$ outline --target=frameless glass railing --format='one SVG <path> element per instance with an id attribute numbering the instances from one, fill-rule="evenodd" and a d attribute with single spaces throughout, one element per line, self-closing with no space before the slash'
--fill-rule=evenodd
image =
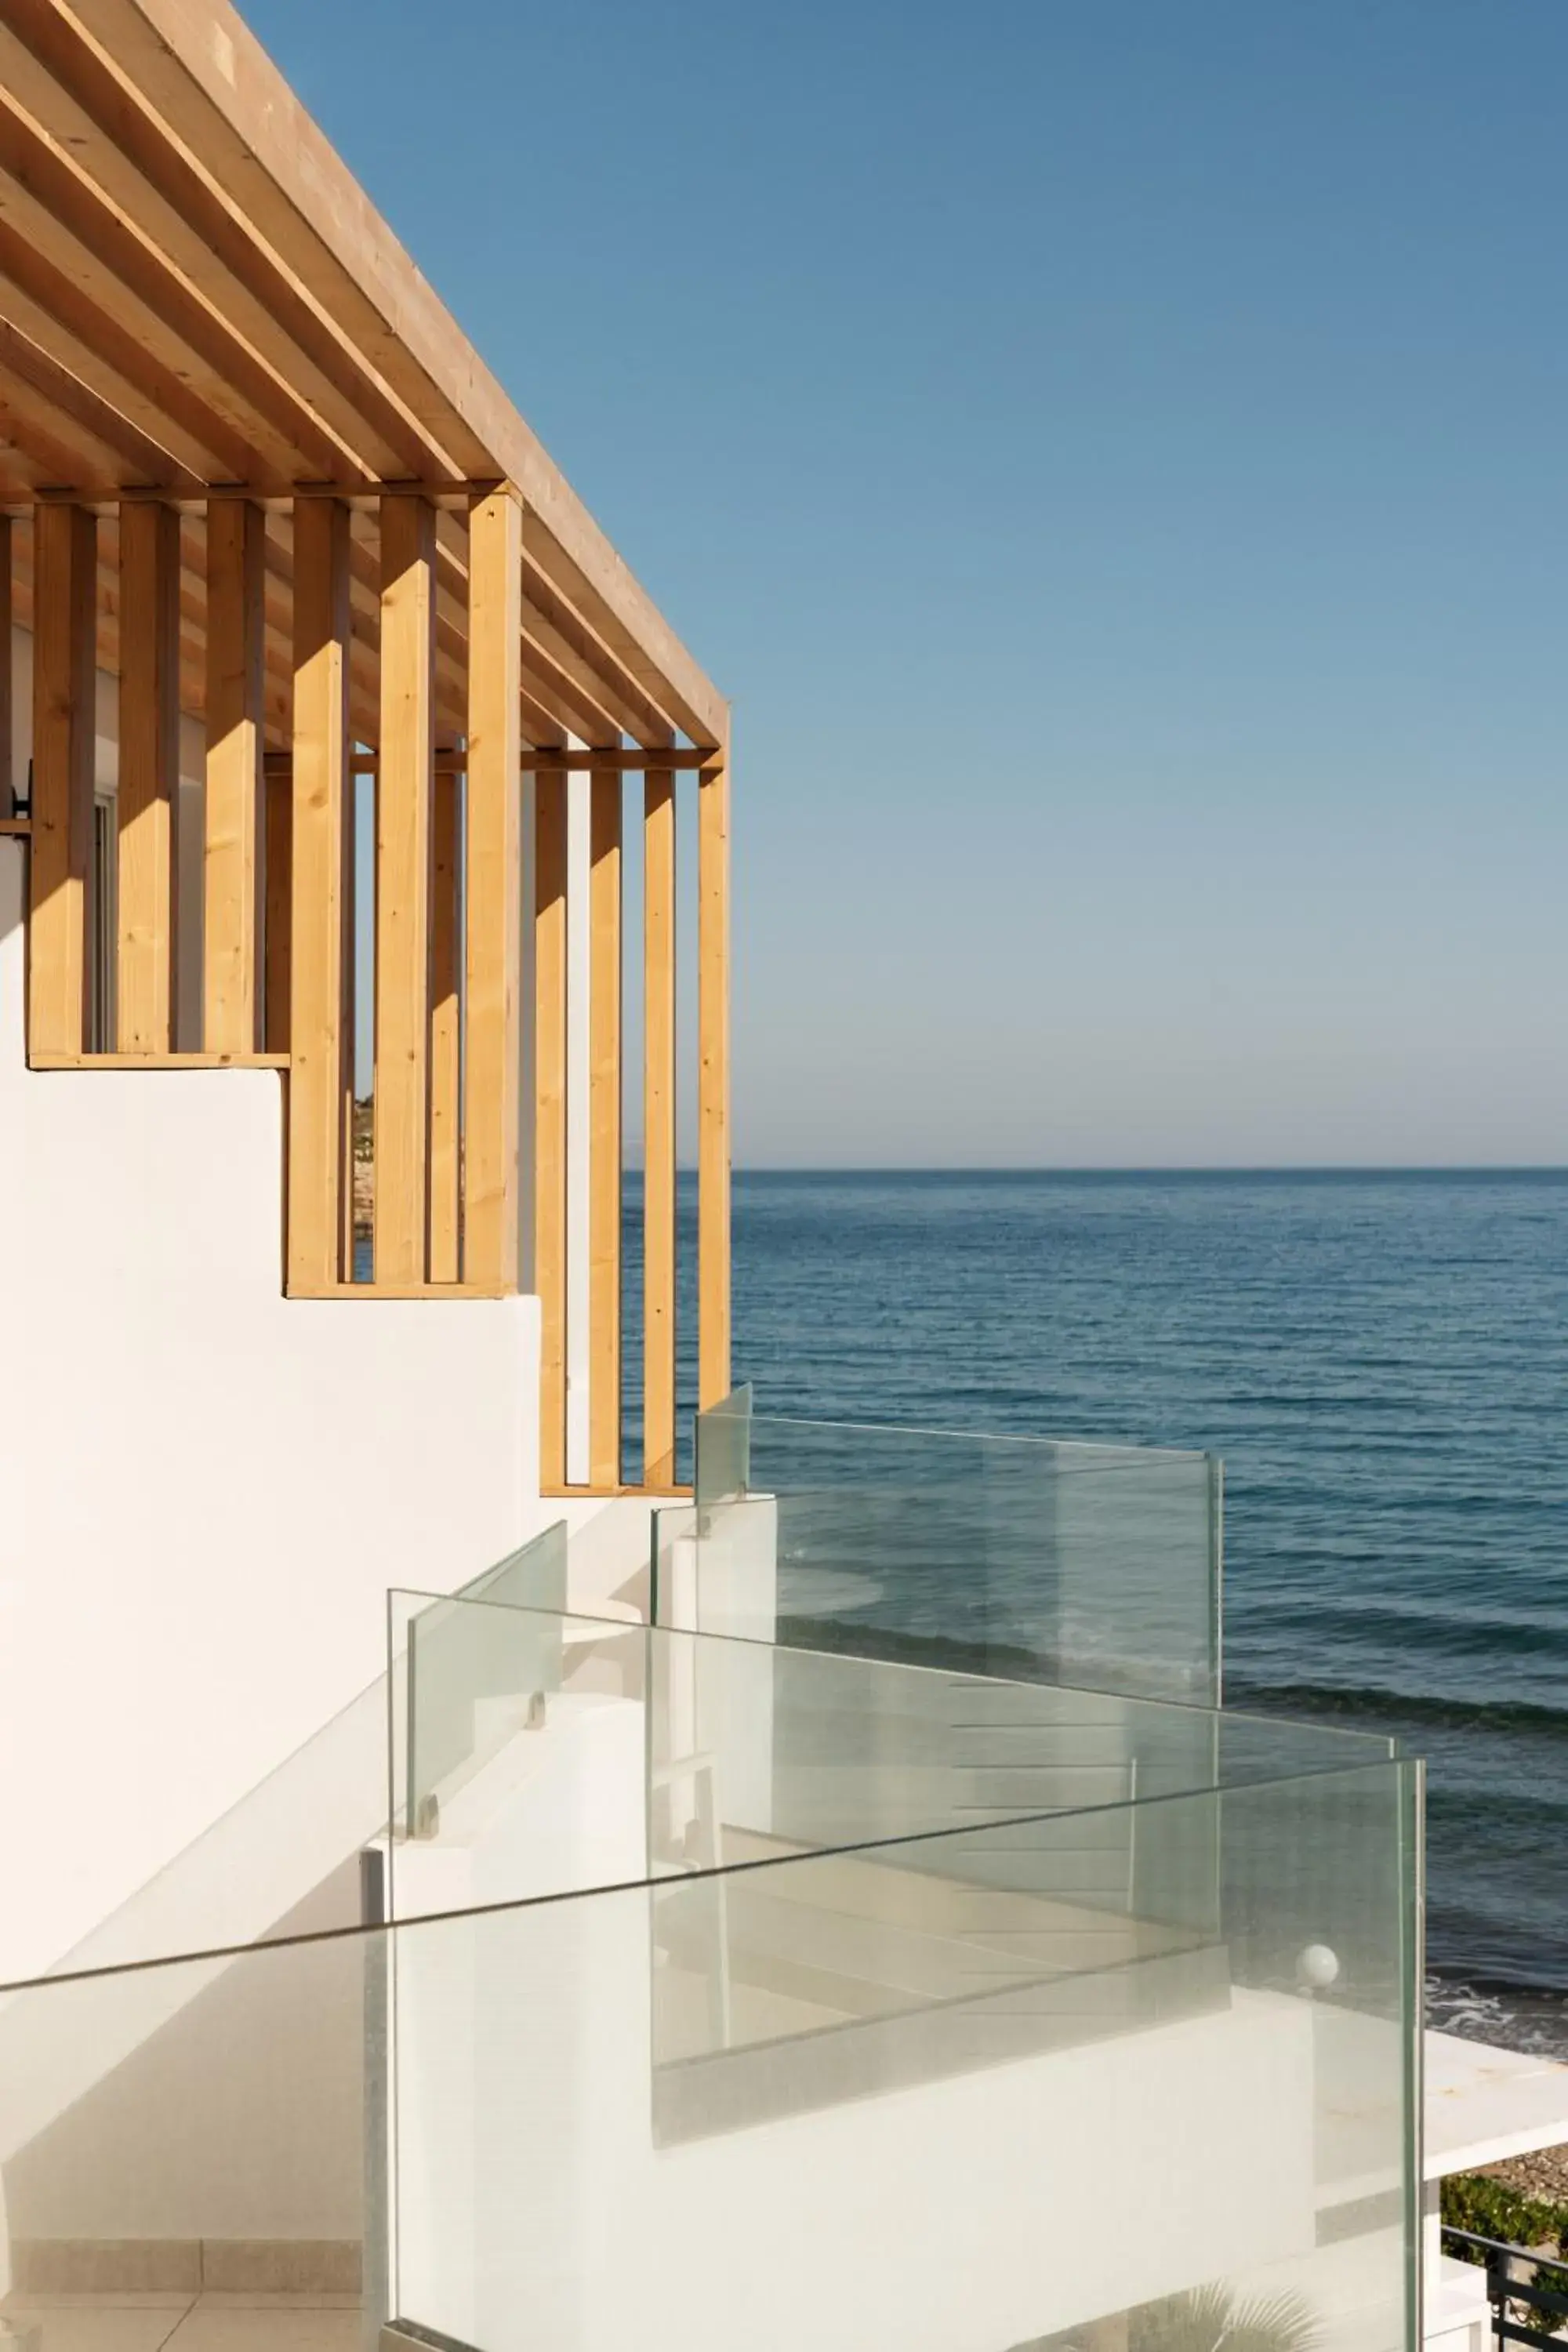
<path id="1" fill-rule="evenodd" d="M 311 1760 L 310 1788 L 337 1774 L 331 1885 L 363 1868 L 374 1912 L 348 1927 L 344 1900 L 132 1967 L 130 1947 L 0 1991 L 0 2260 L 8 2320 L 62 2352 L 88 2298 L 149 2333 L 173 2311 L 258 2290 L 359 2307 L 370 2341 L 388 2320 L 419 2341 L 488 2352 L 733 2352 L 737 2323 L 760 2352 L 1021 2352 L 1237 2340 L 1265 2324 L 1281 2352 L 1415 2352 L 1420 1771 L 1376 1738 L 1050 1682 L 567 1612 L 563 1531 L 554 1529 L 455 1595 L 393 1594 L 379 1807 L 368 1796 L 363 1703 Z M 774 1554 L 750 1543 L 750 1491 L 717 1509 L 733 1551 L 716 1601 L 760 1628 L 770 1623 Z M 694 1528 L 662 1559 L 694 1608 Z"/>
<path id="2" fill-rule="evenodd" d="M 388 1790 L 388 1685 L 382 1673 L 48 1968 L 49 1974 L 68 1974 L 360 1924 L 377 1887 L 367 1885 L 362 1855 L 383 1840 L 389 1817 L 407 1811 L 411 1792 Z M 556 1524 L 475 1578 L 461 1591 L 550 1610 L 565 1608 L 567 1531 Z M 442 1601 L 418 1643 L 434 1744 L 439 1749 L 442 1691 L 455 1689 L 457 1706 L 467 1708 L 489 1668 L 463 1647 L 475 1637 L 473 1622 L 454 1619 Z M 515 1649 L 528 1635 L 502 1627 L 496 1672 L 505 1691 L 521 1682 Z M 438 1754 L 427 1753 L 424 1764 L 433 1784 L 443 1768 Z"/>
<path id="3" fill-rule="evenodd" d="M 699 1630 L 772 1634 L 784 1641 L 1208 1706 L 1219 1701 L 1222 1483 L 1218 1460 L 1202 1454 L 793 1419 L 756 1414 L 748 1389 L 697 1419 L 693 1504 L 658 1513 L 654 1537 L 655 1617 Z"/>
<path id="4" fill-rule="evenodd" d="M 411 1597 L 405 1609 L 390 1594 L 389 1677 L 394 1759 L 387 1817 L 415 1836 L 428 1831 L 438 1819 L 442 1792 L 450 1793 L 510 1739 L 531 1711 L 537 1715 L 558 1679 L 561 1643 L 554 1627 L 566 1605 L 567 1529 L 558 1522 L 448 1596 Z"/>
<path id="5" fill-rule="evenodd" d="M 1070 1806 L 1021 1806 L 999 1785 L 967 1822 L 933 1782 L 917 1798 L 864 1783 L 853 1838 L 828 1839 L 816 1801 L 744 1717 L 743 1646 L 555 1619 L 559 1671 L 539 1710 L 489 1752 L 398 1854 L 445 1880 L 443 1906 L 364 1928 L 0 1989 L 0 2172 L 9 2317 L 80 2331 L 79 2295 L 143 2315 L 265 2284 L 480 2352 L 732 2352 L 738 2330 L 762 2352 L 1019 2352 L 1047 2344 L 1185 2342 L 1195 2314 L 1217 2342 L 1261 2310 L 1316 2352 L 1397 2352 L 1413 2346 L 1416 1767 L 1363 1748 L 1277 1753 L 1269 1778 L 1258 1745 L 1213 1764 L 1207 1785 Z M 968 1719 L 930 1711 L 918 1670 L 828 1658 L 823 1675 L 867 1672 L 893 1748 L 955 1742 Z M 496 1900 L 488 1862 L 522 1854 L 529 1812 L 557 1839 L 533 1899 Z M 810 1662 L 793 1658 L 776 1687 L 773 1731 L 837 1715 L 795 1680 Z M 1056 1730 L 1032 1712 L 1021 1727 L 1043 1767 Z M 1109 1851 L 1130 1867 L 1084 1870 Z"/>
<path id="6" fill-rule="evenodd" d="M 1140 1803 L 1385 1762 L 1392 1743 L 1378 1736 L 1003 1678 L 468 1599 L 393 1595 L 395 1916 L 441 1906 L 449 1897 L 458 1854 L 474 1899 L 504 1901 L 601 1881 L 931 1833 L 1028 1813 L 1078 1817 L 1080 1886 L 1105 1885 L 1135 1900 L 1133 1815 Z M 421 1874 L 437 1890 L 430 1900 L 415 1893 Z"/>
<path id="7" fill-rule="evenodd" d="M 1416 1965 L 1415 1770 L 1372 1737 L 960 1672 L 475 1602 L 399 1596 L 410 1629 L 433 1610 L 478 1615 L 462 1654 L 490 1660 L 472 1691 L 471 1738 L 451 1741 L 451 1685 L 428 1727 L 429 1688 L 409 1680 L 400 1736 L 407 1753 L 465 1758 L 424 1820 L 394 1843 L 394 1920 L 400 1930 L 455 1908 L 498 1916 L 521 1902 L 606 1901 L 558 1925 L 563 1974 L 626 1991 L 629 1890 L 648 2002 L 616 2046 L 649 2053 L 638 2113 L 658 2152 L 763 2134 L 754 2189 L 795 2200 L 817 2155 L 784 2127 L 879 2145 L 874 2124 L 834 2119 L 840 2108 L 886 2100 L 887 2164 L 910 2117 L 941 2137 L 952 2104 L 974 2103 L 966 2147 L 1004 2147 L 1009 2098 L 1046 2100 L 1056 2179 L 1089 2125 L 1042 2065 L 1089 2067 L 1099 2138 L 1131 2133 L 1149 2197 L 1184 2206 L 1195 2160 L 1222 2208 L 1265 2160 L 1305 2195 L 1290 2258 L 1192 2267 L 1173 2294 L 1216 2294 L 1295 2297 L 1323 2346 L 1396 2342 L 1410 2242 Z M 1000 2352 L 1132 2307 L 1078 2281 Z M 837 2276 L 847 2295 L 879 2245 L 827 2233 L 817 2294 Z M 1202 2053 L 1190 2113 L 1158 2092 L 1166 2045 Z M 911 2295 L 911 2341 L 969 2344 L 964 2332 L 921 2334 Z M 458 2305 L 435 2303 L 426 2324 L 454 2334 Z M 598 2028 L 588 2007 L 572 2013 L 584 2053 Z M 514 2198 L 536 2192 L 527 2168 L 511 2175 Z M 558 2128 L 573 2145 L 583 2118 L 563 2112 Z M 1069 2229 L 1060 2242 L 1069 2271 L 1079 2249 Z M 510 1956 L 493 1982 L 519 1988 Z"/>

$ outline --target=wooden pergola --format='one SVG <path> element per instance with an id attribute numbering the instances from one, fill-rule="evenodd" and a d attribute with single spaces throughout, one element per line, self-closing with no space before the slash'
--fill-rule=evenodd
<path id="1" fill-rule="evenodd" d="M 287 1071 L 286 1283 L 291 1296 L 491 1296 L 518 1287 L 520 1198 L 532 1195 L 531 1284 L 543 1303 L 542 1479 L 566 1479 L 568 772 L 590 771 L 590 1485 L 620 1484 L 622 831 L 628 771 L 642 775 L 645 1125 L 645 1483 L 670 1482 L 675 1422 L 676 777 L 696 776 L 700 1390 L 710 1403 L 729 1386 L 728 710 L 226 0 L 0 0 L 0 598 L 34 639 L 33 775 L 0 778 L 0 824 L 30 833 L 29 1053 L 35 1067 L 277 1064 Z M 119 775 L 113 1034 L 94 1034 L 94 672 L 118 678 Z M 374 934 L 374 1280 L 352 1279 L 353 1005 L 366 924 Z M 204 731 L 200 1043 L 181 1035 L 180 744 L 182 714 Z M 374 909 L 353 908 L 353 776 L 374 778 Z M 10 661 L 0 663 L 0 758 L 10 763 Z M 520 1193 L 520 1134 L 532 1152 L 531 1182 Z"/>

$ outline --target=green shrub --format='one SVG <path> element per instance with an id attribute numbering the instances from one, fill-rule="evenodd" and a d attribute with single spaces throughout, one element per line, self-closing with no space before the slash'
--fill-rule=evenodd
<path id="1" fill-rule="evenodd" d="M 1441 2185 L 1441 2220 L 1448 2227 L 1526 2248 L 1550 2246 L 1568 2254 L 1568 2205 L 1530 2198 L 1496 2179 L 1477 2175 L 1457 2175 L 1445 2179 Z M 1568 2271 L 1543 2267 L 1535 2273 L 1535 2283 L 1554 2293 L 1568 2293 Z M 1480 2250 L 1454 2245 L 1447 2250 L 1468 2261 L 1483 2264 L 1485 2258 Z"/>
<path id="2" fill-rule="evenodd" d="M 1441 2186 L 1441 2218 L 1445 2225 L 1522 2246 L 1551 2245 L 1568 2252 L 1568 2206 L 1529 2198 L 1500 2179 L 1479 2175 L 1457 2175 L 1444 2179 Z"/>

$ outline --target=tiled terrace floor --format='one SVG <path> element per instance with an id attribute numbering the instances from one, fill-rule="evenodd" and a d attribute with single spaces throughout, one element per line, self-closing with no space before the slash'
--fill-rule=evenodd
<path id="1" fill-rule="evenodd" d="M 12 2294 L 0 2301 L 0 2320 L 19 2336 L 39 2330 L 36 2352 L 358 2352 L 362 2325 L 359 2296 L 316 2293 L 121 2292 L 100 2294 Z"/>

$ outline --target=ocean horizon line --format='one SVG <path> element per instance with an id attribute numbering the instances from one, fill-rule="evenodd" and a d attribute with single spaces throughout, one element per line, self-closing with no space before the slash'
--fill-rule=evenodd
<path id="1" fill-rule="evenodd" d="M 1055 1162 L 790 1161 L 735 1160 L 731 1171 L 734 1176 L 1004 1179 L 1026 1177 L 1132 1179 L 1141 1178 L 1258 1178 L 1388 1180 L 1475 1178 L 1568 1178 L 1568 1161 L 1429 1162 Z M 624 1162 L 624 1174 L 641 1175 L 645 1164 L 638 1159 Z M 683 1178 L 698 1175 L 694 1162 L 680 1160 L 676 1173 Z"/>

